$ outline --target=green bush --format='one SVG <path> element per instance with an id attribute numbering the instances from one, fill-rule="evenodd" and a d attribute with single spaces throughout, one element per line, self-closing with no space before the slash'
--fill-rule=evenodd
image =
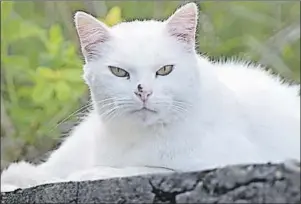
<path id="1" fill-rule="evenodd" d="M 4 76 L 4 81 L 1 92 L 6 109 L 14 125 L 16 136 L 24 138 L 29 142 L 34 142 L 36 137 L 45 136 L 50 129 L 48 128 L 54 126 L 76 107 L 78 101 L 83 95 L 86 88 L 82 82 L 81 75 L 82 69 L 81 67 L 82 63 L 77 54 L 77 50 L 73 43 L 65 39 L 62 33 L 60 25 L 54 23 L 48 30 L 40 26 L 19 16 L 13 9 L 15 2 L 2 2 L 2 17 L 1 40 L 2 44 L 1 60 Z"/>

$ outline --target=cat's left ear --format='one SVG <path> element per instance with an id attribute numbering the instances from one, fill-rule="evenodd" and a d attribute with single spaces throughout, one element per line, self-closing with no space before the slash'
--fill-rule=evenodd
<path id="1" fill-rule="evenodd" d="M 178 9 L 177 10 L 174 14 L 167 19 L 167 29 L 170 35 L 175 37 L 180 41 L 182 41 L 190 45 L 194 46 L 195 42 L 195 37 L 197 25 L 198 17 L 198 8 L 196 4 L 194 3 L 188 3 Z"/>

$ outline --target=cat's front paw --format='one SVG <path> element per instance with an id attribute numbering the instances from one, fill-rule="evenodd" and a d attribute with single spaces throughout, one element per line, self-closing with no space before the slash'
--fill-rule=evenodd
<path id="1" fill-rule="evenodd" d="M 42 182 L 46 182 L 49 177 L 47 177 L 46 173 L 40 170 L 34 165 L 27 162 L 22 161 L 20 162 L 11 164 L 7 169 L 2 172 L 1 177 L 1 192 L 7 191 L 11 191 L 20 188 L 27 188 L 35 186 L 44 183 Z"/>
<path id="2" fill-rule="evenodd" d="M 1 192 L 9 192 L 19 189 L 18 187 L 14 185 L 1 183 Z"/>

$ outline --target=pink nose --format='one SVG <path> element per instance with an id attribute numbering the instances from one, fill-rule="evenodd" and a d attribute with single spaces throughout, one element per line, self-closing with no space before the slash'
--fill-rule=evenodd
<path id="1" fill-rule="evenodd" d="M 151 96 L 153 92 L 151 91 L 144 91 L 142 92 L 136 91 L 134 92 L 137 97 L 141 100 L 143 101 L 141 102 L 146 102 L 150 96 Z"/>

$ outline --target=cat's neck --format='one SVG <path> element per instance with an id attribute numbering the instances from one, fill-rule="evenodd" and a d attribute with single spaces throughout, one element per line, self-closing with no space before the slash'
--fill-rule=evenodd
<path id="1" fill-rule="evenodd" d="M 209 59 L 202 56 L 198 57 L 199 78 L 199 82 L 198 87 L 200 87 L 196 90 L 195 97 L 195 101 L 193 109 L 194 114 L 190 120 L 197 120 L 200 127 L 204 123 L 214 123 L 220 119 L 220 115 L 224 112 L 230 111 L 228 109 L 229 105 L 233 104 L 235 100 L 236 96 L 234 94 L 219 78 L 217 65 L 211 62 Z"/>

